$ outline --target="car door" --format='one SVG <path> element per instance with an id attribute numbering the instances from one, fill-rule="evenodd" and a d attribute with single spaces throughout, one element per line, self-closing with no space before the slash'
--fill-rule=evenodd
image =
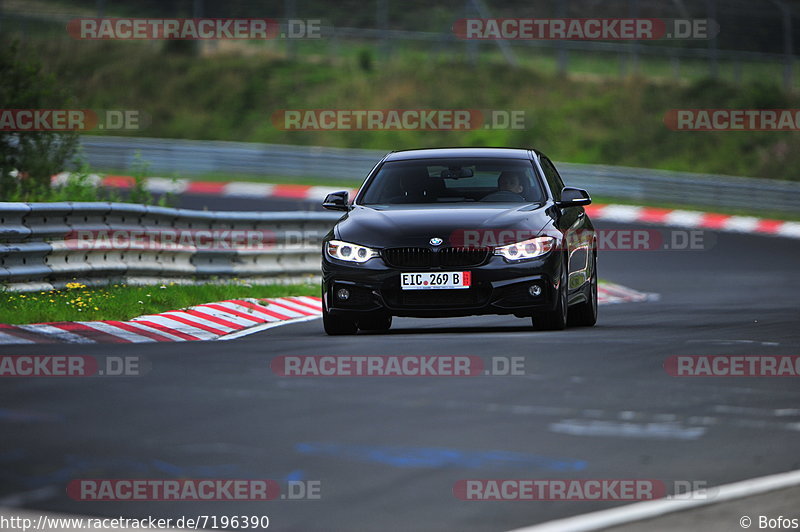
<path id="1" fill-rule="evenodd" d="M 587 223 L 583 207 L 570 207 L 561 209 L 555 226 L 566 235 L 569 262 L 568 267 L 570 288 L 578 288 L 588 277 L 589 250 L 585 241 L 588 236 Z M 561 192 L 565 185 L 554 164 L 546 156 L 542 155 L 540 161 L 546 179 L 555 201 L 559 201 L 561 197 Z"/>

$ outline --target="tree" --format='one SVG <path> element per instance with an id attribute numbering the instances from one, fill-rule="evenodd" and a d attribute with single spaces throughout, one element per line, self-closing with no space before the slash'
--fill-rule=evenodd
<path id="1" fill-rule="evenodd" d="M 78 145 L 78 135 L 77 131 L 41 132 L 25 132 L 0 130 L 0 202 L 12 192 L 19 189 L 23 191 L 50 187 L 50 176 L 62 170 L 67 162 L 73 157 Z M 68 109 L 74 100 L 59 84 L 53 76 L 43 71 L 41 63 L 23 58 L 18 42 L 0 48 L 0 102 L 3 111 L 14 109 Z"/>

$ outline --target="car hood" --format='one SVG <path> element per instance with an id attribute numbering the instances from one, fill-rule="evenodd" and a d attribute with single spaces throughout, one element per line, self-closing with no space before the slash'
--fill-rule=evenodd
<path id="1" fill-rule="evenodd" d="M 537 236 L 550 220 L 543 206 L 527 204 L 510 208 L 506 205 L 473 207 L 468 205 L 438 206 L 378 206 L 372 207 L 356 206 L 338 222 L 335 233 L 337 239 L 377 248 L 415 246 L 429 246 L 430 238 L 441 238 L 444 245 L 457 246 L 465 245 L 465 235 L 481 235 L 479 241 L 493 246 L 494 237 L 502 231 L 513 231 L 520 235 Z M 510 233 L 505 233 L 503 243 L 511 243 Z"/>

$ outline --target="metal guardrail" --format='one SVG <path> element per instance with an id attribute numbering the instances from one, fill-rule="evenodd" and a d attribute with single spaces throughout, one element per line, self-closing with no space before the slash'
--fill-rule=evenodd
<path id="1" fill-rule="evenodd" d="M 362 180 L 385 152 L 373 150 L 230 142 L 118 137 L 82 136 L 81 141 L 85 157 L 92 167 L 102 170 L 127 170 L 135 164 L 137 152 L 149 163 L 151 172 L 169 175 L 201 174 L 208 173 L 270 175 L 331 179 L 332 184 L 341 179 Z M 635 201 L 650 201 L 723 208 L 763 209 L 800 213 L 800 182 L 793 182 L 613 166 L 558 163 L 563 179 L 570 185 L 586 188 L 591 194 Z"/>
<path id="2" fill-rule="evenodd" d="M 363 179 L 372 167 L 385 155 L 384 151 L 303 146 L 216 141 L 200 141 L 148 138 L 81 136 L 81 143 L 86 161 L 96 170 L 123 170 L 135 167 L 138 152 L 152 172 L 167 174 L 177 173 L 190 175 L 208 173 L 268 175 L 298 177 L 314 177 L 356 180 Z"/>
<path id="3" fill-rule="evenodd" d="M 0 281 L 13 289 L 39 290 L 63 287 L 66 283 L 76 281 L 92 285 L 121 281 L 130 278 L 164 279 L 169 278 L 277 278 L 319 274 L 321 240 L 341 214 L 325 212 L 214 212 L 106 202 L 88 203 L 0 203 Z"/>

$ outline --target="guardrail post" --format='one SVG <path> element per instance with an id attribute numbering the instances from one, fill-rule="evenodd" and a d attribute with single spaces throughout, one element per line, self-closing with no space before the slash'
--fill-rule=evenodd
<path id="1" fill-rule="evenodd" d="M 635 40 L 630 43 L 630 50 L 631 72 L 635 77 L 639 72 L 639 46 L 638 41 Z M 639 7 L 638 0 L 629 0 L 629 18 L 634 19 L 639 16 Z"/>
<path id="2" fill-rule="evenodd" d="M 388 29 L 389 25 L 388 4 L 388 0 L 376 0 L 376 26 L 380 32 L 380 45 L 379 50 L 381 57 L 385 59 L 389 56 L 389 48 Z"/>
<path id="3" fill-rule="evenodd" d="M 564 41 L 559 41 L 557 44 L 557 66 L 559 76 L 566 76 L 568 72 L 568 53 Z M 569 8 L 569 0 L 556 0 L 556 14 L 557 18 L 565 18 L 568 16 Z"/>
<path id="4" fill-rule="evenodd" d="M 285 18 L 287 23 L 296 17 L 296 0 L 285 0 L 284 3 Z M 287 57 L 290 59 L 294 59 L 296 55 L 296 47 L 293 39 L 287 37 L 285 40 Z M 288 36 L 288 31 L 286 35 Z"/>
<path id="5" fill-rule="evenodd" d="M 709 65 L 712 79 L 718 79 L 719 72 L 718 49 L 718 35 L 715 35 L 709 42 L 710 55 L 709 56 Z M 706 0 L 706 2 L 708 17 L 706 18 L 716 21 L 717 17 L 716 0 Z"/>

